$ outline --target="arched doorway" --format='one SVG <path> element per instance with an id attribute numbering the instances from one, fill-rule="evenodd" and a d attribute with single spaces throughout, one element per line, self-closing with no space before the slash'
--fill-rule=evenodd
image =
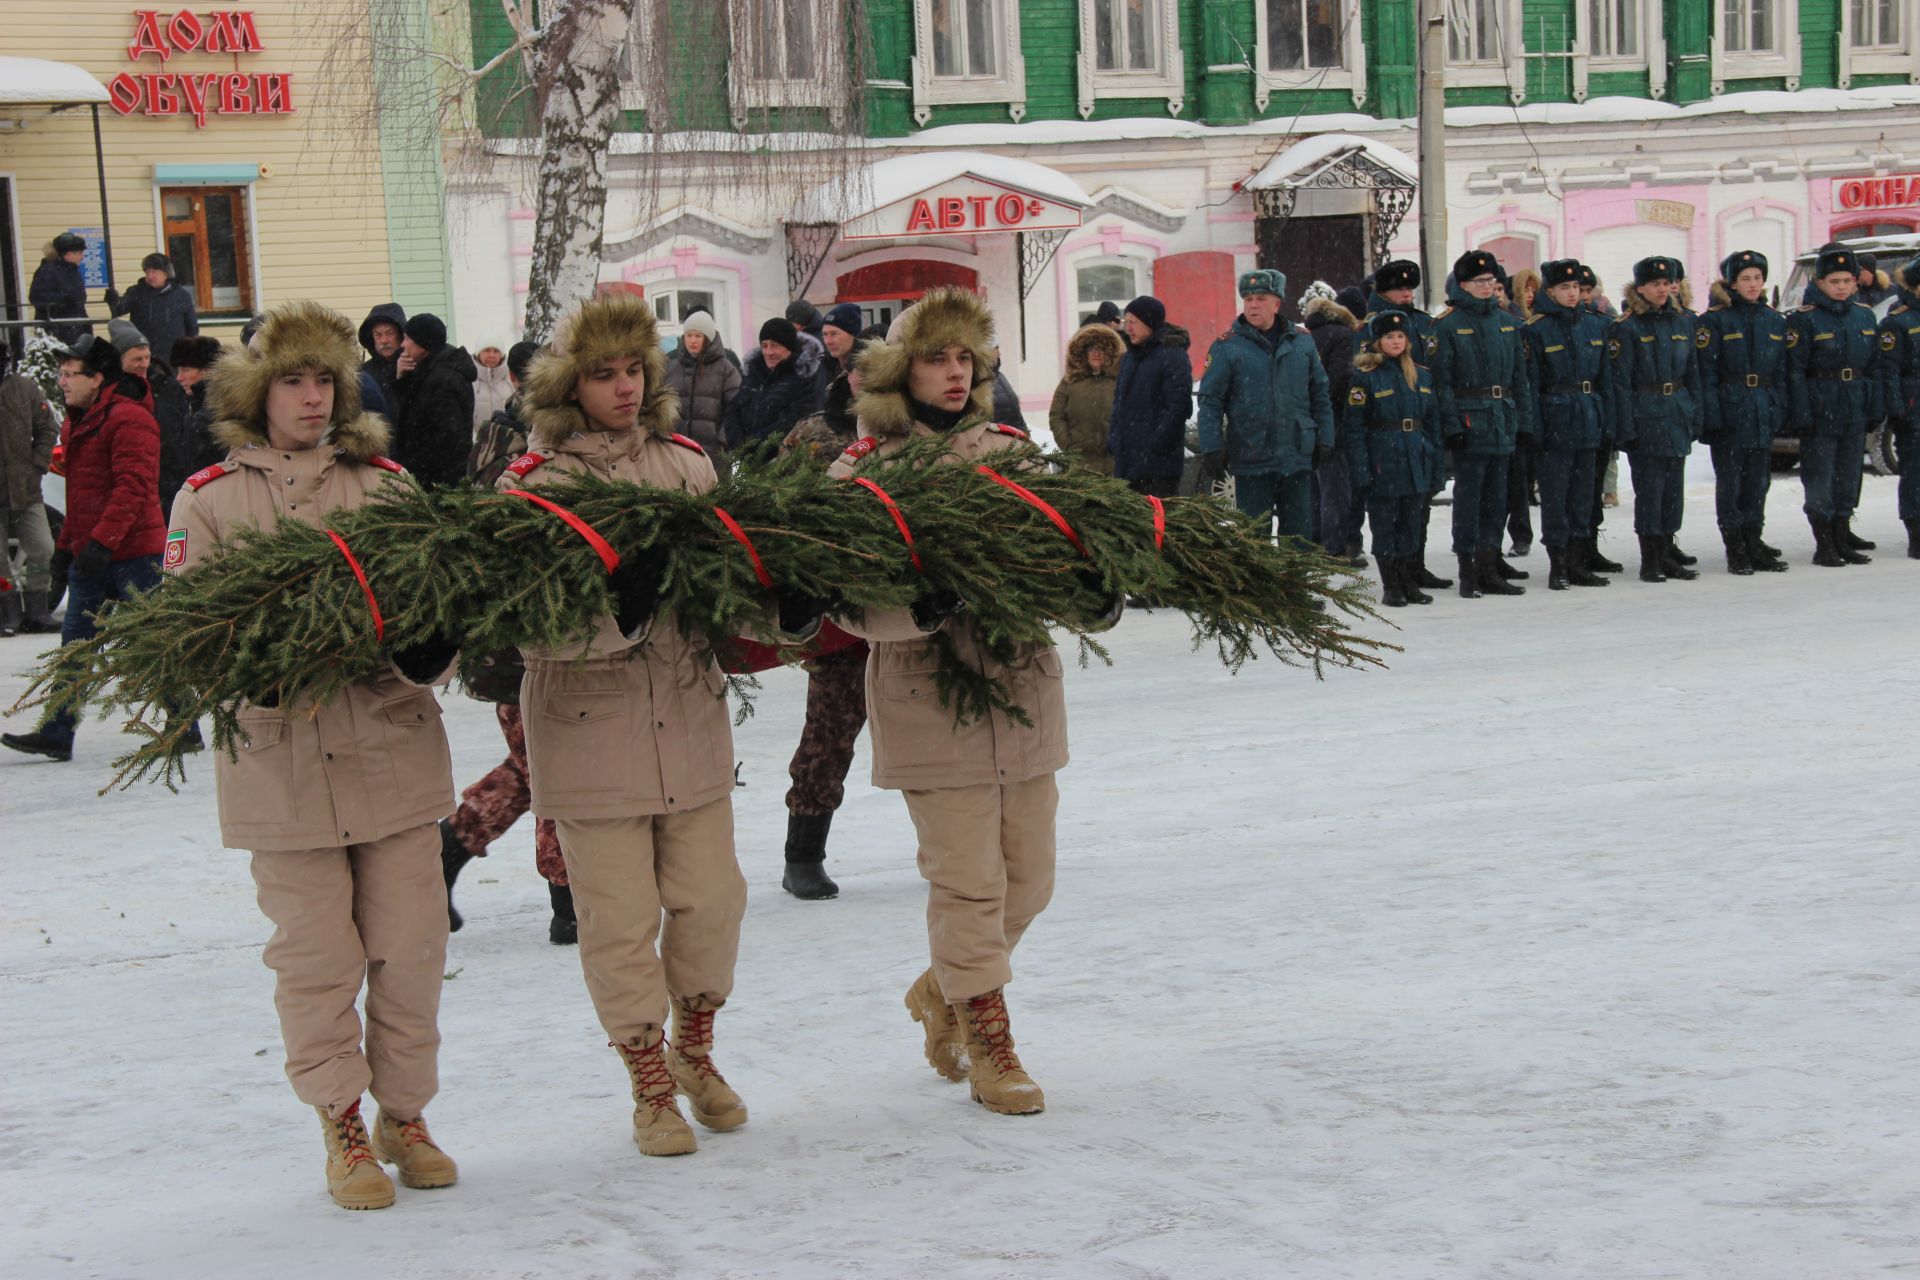
<path id="1" fill-rule="evenodd" d="M 866 265 L 836 277 L 835 302 L 854 302 L 861 307 L 863 324 L 886 327 L 909 304 L 931 289 L 943 286 L 958 286 L 978 291 L 978 274 L 973 269 L 944 262 L 915 258 L 902 258 Z"/>

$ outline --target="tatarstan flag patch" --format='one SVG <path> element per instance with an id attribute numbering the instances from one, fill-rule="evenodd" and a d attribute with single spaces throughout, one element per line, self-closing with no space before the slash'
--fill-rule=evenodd
<path id="1" fill-rule="evenodd" d="M 185 529 L 170 531 L 167 536 L 164 560 L 164 567 L 170 569 L 179 567 L 184 564 L 187 548 L 188 534 Z"/>

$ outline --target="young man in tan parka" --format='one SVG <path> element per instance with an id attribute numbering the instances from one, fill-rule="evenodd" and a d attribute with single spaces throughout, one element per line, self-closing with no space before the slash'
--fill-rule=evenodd
<path id="1" fill-rule="evenodd" d="M 436 823 L 452 807 L 452 777 L 440 708 L 429 686 L 446 677 L 455 651 L 449 642 L 390 654 L 390 668 L 322 704 L 281 705 L 276 690 L 264 690 L 237 713 L 244 736 L 232 758 L 216 752 L 215 771 L 223 844 L 251 851 L 260 908 L 276 927 L 262 958 L 276 972 L 276 1001 L 294 1092 L 321 1113 L 329 1193 L 345 1209 L 374 1209 L 392 1205 L 396 1191 L 377 1161 L 396 1164 L 402 1183 L 415 1189 L 452 1185 L 458 1170 L 427 1133 L 422 1111 L 437 1091 L 438 1012 L 448 934 Z M 229 449 L 228 459 L 190 476 L 172 504 L 164 568 L 178 574 L 218 555 L 226 538 L 253 527 L 271 531 L 283 519 L 323 525 L 331 513 L 359 507 L 383 487 L 414 483 L 382 454 L 388 431 L 380 416 L 361 412 L 354 326 L 318 303 L 297 301 L 272 311 L 248 348 L 219 360 L 210 380 L 214 438 Z M 358 1110 L 368 1088 L 380 1106 L 371 1135 Z M 355 1006 L 363 980 L 367 991 L 365 1037 Z"/>
<path id="2" fill-rule="evenodd" d="M 724 677 L 708 647 L 683 635 L 673 615 L 656 612 L 662 568 L 656 559 L 630 558 L 610 575 L 618 613 L 596 619 L 592 632 L 561 648 L 523 650 L 527 667 L 520 694 L 534 811 L 554 821 L 574 896 L 582 969 L 598 1018 L 629 1071 L 635 1103 L 634 1138 L 644 1155 L 690 1154 L 698 1145 L 675 1100 L 676 1085 L 703 1126 L 722 1132 L 745 1124 L 748 1109 L 711 1062 L 714 1015 L 730 995 L 747 890 L 735 857 L 733 810 L 734 759 Z M 716 485 L 715 469 L 699 444 L 674 432 L 678 402 L 665 383 L 665 360 L 648 306 L 635 297 L 594 297 L 569 314 L 530 367 L 520 395 L 532 451 L 508 468 L 497 487 L 529 490 L 582 475 L 702 493 Z M 673 1042 L 663 1036 L 672 1003 Z"/>
<path id="3" fill-rule="evenodd" d="M 928 922 L 932 965 L 907 991 L 906 1008 L 924 1027 L 927 1061 L 948 1080 L 969 1080 L 973 1098 L 997 1113 L 1025 1114 L 1043 1111 L 1044 1097 L 1016 1056 L 1003 989 L 1011 978 L 1010 955 L 1033 920 L 1048 905 L 1054 882 L 1057 791 L 1054 775 L 1068 760 L 1062 663 L 1053 645 L 1025 646 L 1006 664 L 993 657 L 951 593 L 932 593 L 909 610 L 873 611 L 835 621 L 872 644 L 866 675 L 875 786 L 902 791 L 917 834 L 919 870 L 929 883 Z M 832 466 L 833 475 L 854 476 L 866 457 L 892 454 L 917 437 L 944 436 L 953 464 L 972 463 L 1025 441 L 1024 433 L 991 420 L 993 320 L 984 303 L 964 289 L 932 290 L 903 315 L 894 341 L 864 351 L 858 363 L 862 389 L 854 408 L 863 437 Z M 944 630 L 960 658 L 1001 682 L 1032 723 L 1021 726 L 998 712 L 960 728 L 935 693 L 934 673 L 939 664 L 930 636 Z"/>

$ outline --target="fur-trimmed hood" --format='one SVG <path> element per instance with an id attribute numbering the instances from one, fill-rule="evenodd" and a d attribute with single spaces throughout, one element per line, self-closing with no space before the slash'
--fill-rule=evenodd
<path id="1" fill-rule="evenodd" d="M 897 337 L 883 344 L 869 344 L 856 361 L 863 387 L 852 408 L 863 432 L 877 436 L 908 435 L 914 426 L 907 391 L 912 356 L 935 356 L 954 344 L 969 350 L 973 360 L 973 391 L 969 406 L 973 414 L 991 418 L 995 372 L 993 316 L 983 301 L 971 291 L 955 286 L 930 290 L 900 317 Z"/>
<path id="2" fill-rule="evenodd" d="M 1310 329 L 1329 324 L 1342 324 L 1352 328 L 1359 328 L 1359 322 L 1351 311 L 1333 299 L 1316 296 L 1308 300 L 1303 309 L 1303 322 Z"/>
<path id="3" fill-rule="evenodd" d="M 1098 376 L 1111 378 L 1115 376 L 1120 358 L 1125 350 L 1125 343 L 1117 331 L 1103 322 L 1095 321 L 1084 326 L 1071 337 L 1068 346 L 1064 380 L 1071 383 L 1093 376 L 1088 359 L 1088 352 L 1097 346 L 1105 353 L 1105 371 Z"/>
<path id="4" fill-rule="evenodd" d="M 552 340 L 532 359 L 520 392 L 520 405 L 532 447 L 549 447 L 592 428 L 571 393 L 579 379 L 606 361 L 638 356 L 643 360 L 645 384 L 637 429 L 664 438 L 671 436 L 679 417 L 678 399 L 666 383 L 666 356 L 659 343 L 656 325 L 648 304 L 628 293 L 598 295 L 584 302 L 562 319 Z"/>
<path id="5" fill-rule="evenodd" d="M 228 350 L 216 361 L 207 381 L 207 404 L 214 422 L 209 430 L 214 440 L 229 450 L 267 444 L 266 401 L 273 381 L 292 372 L 317 369 L 333 376 L 334 404 L 325 441 L 359 462 L 383 453 L 388 445 L 388 428 L 382 417 L 362 411 L 358 369 L 360 357 L 355 328 L 345 316 L 315 301 L 296 301 L 271 310 L 246 347 Z"/>

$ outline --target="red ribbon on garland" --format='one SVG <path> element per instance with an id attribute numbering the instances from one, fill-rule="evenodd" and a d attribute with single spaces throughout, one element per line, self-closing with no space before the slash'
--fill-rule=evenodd
<path id="1" fill-rule="evenodd" d="M 762 586 L 769 589 L 773 588 L 774 584 L 752 542 L 744 530 L 728 512 L 716 505 L 713 510 L 719 520 L 746 550 L 758 580 Z"/>
<path id="2" fill-rule="evenodd" d="M 862 477 L 854 477 L 854 482 L 877 496 L 884 504 L 893 518 L 910 553 L 911 561 L 917 572 L 925 572 L 908 524 L 897 505 L 880 485 L 870 479 Z"/>
<path id="3" fill-rule="evenodd" d="M 620 557 L 607 541 L 584 520 L 558 504 L 531 492 L 517 489 L 501 491 L 508 495 L 523 498 L 554 514 L 580 535 L 594 551 L 603 564 L 607 573 L 611 574 L 619 565 Z"/>
<path id="4" fill-rule="evenodd" d="M 343 538 L 335 531 L 327 528 L 325 531 L 344 557 L 364 593 L 374 624 L 376 642 L 384 640 L 384 621 L 365 573 Z"/>
<path id="5" fill-rule="evenodd" d="M 1066 519 L 1045 501 L 1029 490 L 1002 475 L 983 463 L 976 468 L 977 472 L 1015 493 L 1048 517 L 1055 526 L 1076 548 L 1084 558 L 1091 558 L 1081 540 Z"/>
<path id="6" fill-rule="evenodd" d="M 1163 550 L 1165 537 L 1165 508 L 1163 500 L 1155 495 L 1145 495 L 1146 499 L 1153 508 L 1153 523 L 1155 547 L 1157 551 Z"/>

